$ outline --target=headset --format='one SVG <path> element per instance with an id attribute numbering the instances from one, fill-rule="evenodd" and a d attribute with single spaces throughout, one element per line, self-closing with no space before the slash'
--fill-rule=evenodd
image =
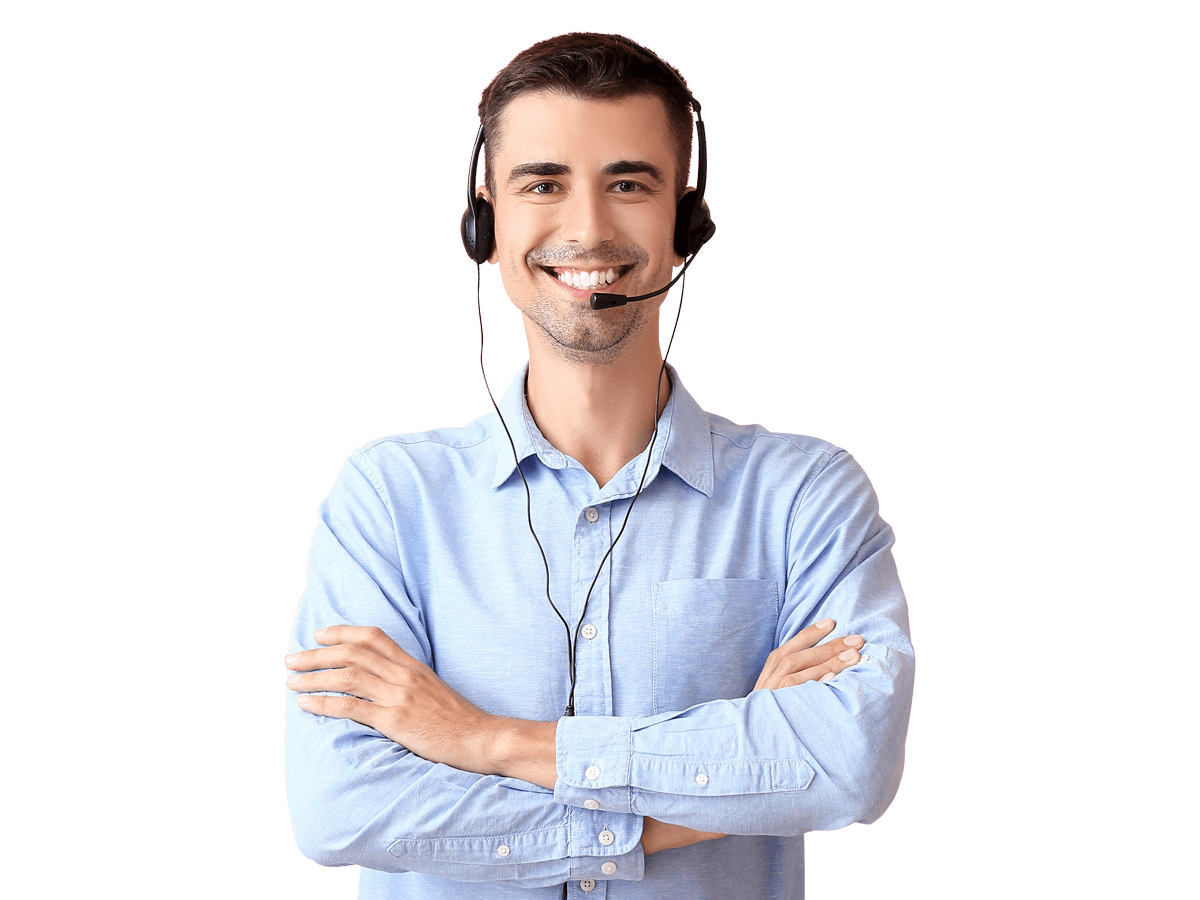
<path id="1" fill-rule="evenodd" d="M 707 177 L 707 151 L 705 131 L 700 105 L 676 71 L 649 49 L 621 35 L 611 35 L 644 54 L 685 92 L 695 116 L 698 156 L 696 190 L 684 194 L 677 204 L 673 243 L 675 252 L 686 260 L 681 272 L 664 287 L 651 293 L 630 297 L 617 294 L 593 293 L 591 299 L 592 309 L 607 309 L 656 296 L 670 289 L 682 276 L 698 251 L 715 233 L 716 227 L 703 200 Z M 461 221 L 460 230 L 465 251 L 470 259 L 480 265 L 490 257 L 495 245 L 495 217 L 490 202 L 476 194 L 476 183 L 479 160 L 485 139 L 484 127 L 481 121 L 475 140 L 469 164 L 467 206 Z"/>

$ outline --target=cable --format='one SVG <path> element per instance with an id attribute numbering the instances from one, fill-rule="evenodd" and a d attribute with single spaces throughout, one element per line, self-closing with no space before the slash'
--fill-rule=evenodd
<path id="1" fill-rule="evenodd" d="M 600 563 L 585 598 L 585 602 L 573 635 L 566 619 L 551 597 L 549 564 L 544 548 L 533 526 L 531 491 L 526 477 L 521 468 L 513 437 L 490 388 L 484 363 L 484 326 L 481 303 L 481 264 L 477 262 L 477 310 L 480 326 L 480 366 L 486 390 L 508 439 L 516 467 L 525 488 L 528 527 L 538 547 L 544 566 L 546 599 L 565 628 L 567 641 L 570 688 L 564 715 L 575 716 L 574 704 L 576 681 L 576 649 L 580 629 L 585 618 L 592 594 L 605 565 L 611 556 L 616 545 L 624 533 L 634 506 L 644 487 L 659 432 L 659 407 L 662 381 L 667 369 L 667 362 L 679 324 L 686 285 L 686 268 L 695 257 L 694 252 L 691 258 L 685 261 L 679 302 L 672 330 L 657 380 L 653 411 L 654 427 L 639 485 L 628 506 L 620 528 Z"/>

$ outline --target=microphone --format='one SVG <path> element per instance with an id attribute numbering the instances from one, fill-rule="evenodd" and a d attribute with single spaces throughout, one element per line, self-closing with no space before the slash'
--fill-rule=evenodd
<path id="1" fill-rule="evenodd" d="M 670 283 L 664 288 L 660 288 L 649 293 L 636 296 L 626 296 L 622 294 L 592 294 L 592 310 L 610 310 L 615 306 L 623 306 L 635 300 L 647 300 L 675 287 L 689 266 L 683 266 L 678 275 L 673 277 Z"/>
<path id="2" fill-rule="evenodd" d="M 630 302 L 645 300 L 662 294 L 669 290 L 684 274 L 696 256 L 695 252 L 684 263 L 679 273 L 664 287 L 649 293 L 630 297 L 625 295 L 595 292 L 591 293 L 590 302 L 592 310 L 600 310 L 609 309 L 625 305 Z"/>

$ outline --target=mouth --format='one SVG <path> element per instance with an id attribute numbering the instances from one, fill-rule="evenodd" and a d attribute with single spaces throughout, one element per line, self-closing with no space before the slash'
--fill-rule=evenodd
<path id="1" fill-rule="evenodd" d="M 542 269 L 566 287 L 590 291 L 613 284 L 621 278 L 632 267 L 628 265 L 621 265 L 612 267 L 593 269 L 585 269 L 543 266 Z"/>

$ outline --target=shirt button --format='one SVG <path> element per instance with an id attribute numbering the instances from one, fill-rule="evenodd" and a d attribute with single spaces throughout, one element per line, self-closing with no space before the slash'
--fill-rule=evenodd
<path id="1" fill-rule="evenodd" d="M 510 848 L 506 845 L 501 845 L 497 850 L 498 855 L 502 857 L 507 857 L 511 853 Z"/>
<path id="2" fill-rule="evenodd" d="M 604 875 L 613 875 L 617 870 L 616 864 L 612 862 L 607 862 L 602 865 L 601 870 Z"/>
<path id="3" fill-rule="evenodd" d="M 615 839 L 615 835 L 610 831 L 606 829 L 599 834 L 598 838 L 601 844 L 607 846 L 612 844 Z"/>
<path id="4" fill-rule="evenodd" d="M 590 507 L 584 510 L 584 515 L 587 521 L 591 523 L 597 522 L 599 518 L 599 512 L 594 508 Z"/>
<path id="5" fill-rule="evenodd" d="M 591 879 L 585 879 L 580 882 L 580 888 L 585 892 L 592 892 L 595 888 L 595 881 Z"/>
<path id="6" fill-rule="evenodd" d="M 584 802 L 585 808 L 591 810 L 595 810 L 599 808 L 599 802 L 593 799 L 589 799 Z"/>
<path id="7" fill-rule="evenodd" d="M 595 781 L 601 776 L 601 770 L 593 764 L 585 770 L 585 775 L 587 779 Z"/>
<path id="8" fill-rule="evenodd" d="M 597 630 L 594 625 L 589 623 L 582 628 L 582 633 L 585 638 L 590 641 L 594 639 L 597 634 Z"/>
<path id="9" fill-rule="evenodd" d="M 698 785 L 703 786 L 707 785 L 709 781 L 709 778 L 706 774 L 703 773 L 696 775 L 695 780 Z"/>

